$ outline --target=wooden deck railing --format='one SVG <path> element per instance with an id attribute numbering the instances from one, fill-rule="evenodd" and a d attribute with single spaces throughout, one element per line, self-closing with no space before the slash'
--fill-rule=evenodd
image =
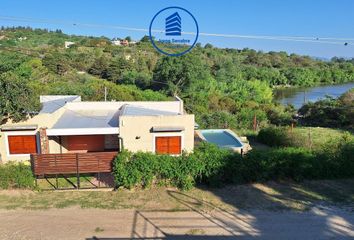
<path id="1" fill-rule="evenodd" d="M 112 163 L 118 152 L 93 152 L 91 153 L 75 153 L 53 154 L 31 154 L 31 165 L 34 175 L 39 176 L 43 175 L 62 174 L 69 174 L 92 173 L 99 173 L 112 172 Z"/>

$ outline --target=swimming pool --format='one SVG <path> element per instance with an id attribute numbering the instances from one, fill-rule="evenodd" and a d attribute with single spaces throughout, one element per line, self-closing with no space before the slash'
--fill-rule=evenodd
<path id="1" fill-rule="evenodd" d="M 232 131 L 228 129 L 207 129 L 205 130 L 199 130 L 199 134 L 203 141 L 204 140 L 213 143 L 223 148 L 230 148 L 234 150 L 241 150 L 244 146 L 244 145 L 237 135 Z"/>

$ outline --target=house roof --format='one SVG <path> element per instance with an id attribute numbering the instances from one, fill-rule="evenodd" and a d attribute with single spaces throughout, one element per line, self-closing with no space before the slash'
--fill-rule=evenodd
<path id="1" fill-rule="evenodd" d="M 76 102 L 81 101 L 81 97 L 77 95 L 43 95 L 41 96 L 40 97 L 40 103 L 42 104 L 42 108 L 40 112 L 41 113 L 52 113 L 61 108 L 67 103 L 70 102 Z"/>
<path id="2" fill-rule="evenodd" d="M 170 116 L 183 114 L 183 104 L 181 100 L 160 102 L 156 101 L 119 102 L 81 102 L 81 98 L 77 96 L 57 96 L 53 98 L 43 96 L 44 107 L 43 112 L 49 112 L 54 110 L 52 107 L 62 104 L 61 108 L 63 110 L 53 126 L 47 130 L 47 136 L 68 135 L 103 134 L 118 134 L 119 130 L 119 118 L 125 116 Z"/>
<path id="3" fill-rule="evenodd" d="M 121 111 L 120 115 L 123 116 L 158 116 L 175 115 L 179 115 L 179 112 L 169 111 L 165 111 L 157 109 L 145 108 L 145 107 L 127 104 L 125 105 L 123 105 Z"/>
<path id="4" fill-rule="evenodd" d="M 78 110 L 72 111 L 74 110 L 67 109 L 61 116 L 51 129 L 86 128 L 113 128 L 118 127 L 118 111 L 110 110 L 111 109 L 103 110 Z"/>
<path id="5" fill-rule="evenodd" d="M 1 131 L 14 131 L 31 130 L 35 130 L 39 127 L 38 126 L 37 124 L 33 124 L 31 125 L 5 125 L 1 127 L 0 128 Z"/>

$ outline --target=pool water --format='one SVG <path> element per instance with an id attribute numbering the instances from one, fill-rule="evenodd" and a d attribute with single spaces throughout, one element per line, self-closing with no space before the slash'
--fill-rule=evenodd
<path id="1" fill-rule="evenodd" d="M 243 147 L 243 145 L 240 140 L 239 140 L 234 136 L 227 131 L 222 129 L 220 130 L 200 130 L 200 131 L 203 136 L 207 141 L 215 144 L 219 146 L 220 147 L 228 148 L 233 147 Z"/>

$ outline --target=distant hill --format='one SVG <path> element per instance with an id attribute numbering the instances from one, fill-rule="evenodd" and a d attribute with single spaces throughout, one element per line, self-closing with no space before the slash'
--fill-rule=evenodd
<path id="1" fill-rule="evenodd" d="M 146 37 L 133 44 L 114 45 L 111 40 L 105 37 L 90 37 L 63 34 L 60 30 L 51 31 L 26 27 L 6 28 L 2 27 L 0 33 L 0 81 L 24 82 L 34 95 L 45 94 L 78 94 L 89 100 L 102 100 L 105 86 L 109 88 L 108 100 L 161 100 L 175 94 L 183 97 L 189 110 L 197 114 L 202 124 L 214 126 L 223 122 L 248 126 L 257 111 L 259 121 L 267 120 L 272 108 L 272 87 L 281 85 L 294 86 L 309 86 L 349 82 L 354 82 L 354 59 L 348 60 L 340 58 L 324 61 L 305 56 L 283 52 L 263 52 L 250 49 L 224 49 L 213 47 L 210 43 L 203 46 L 199 44 L 189 53 L 180 57 L 166 57 L 157 52 Z M 250 122 L 241 123 L 238 119 L 248 119 Z M 273 114 L 280 114 L 283 110 L 277 109 Z"/>

